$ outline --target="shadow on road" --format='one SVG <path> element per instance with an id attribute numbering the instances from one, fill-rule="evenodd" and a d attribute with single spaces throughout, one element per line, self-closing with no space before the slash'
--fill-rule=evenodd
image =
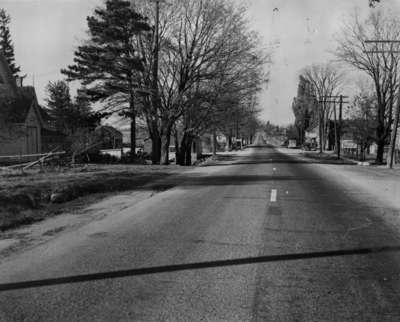
<path id="1" fill-rule="evenodd" d="M 183 264 L 149 267 L 98 273 L 69 276 L 65 277 L 26 281 L 0 284 L 0 292 L 22 289 L 42 287 L 93 281 L 126 277 L 183 271 L 191 270 L 212 268 L 233 266 L 262 263 L 287 261 L 344 256 L 359 255 L 365 255 L 400 251 L 400 246 L 383 246 L 381 247 L 359 248 L 355 249 L 339 250 L 315 252 L 286 254 L 241 258 L 202 262 Z"/>
<path id="2" fill-rule="evenodd" d="M 355 165 L 355 163 L 350 161 L 344 160 L 324 159 L 310 158 L 306 158 L 302 156 L 299 158 L 277 152 L 271 152 L 273 153 L 259 155 L 255 154 L 246 156 L 240 156 L 232 154 L 222 155 L 217 155 L 214 160 L 203 165 L 200 166 L 205 167 L 216 166 L 239 165 L 266 164 L 283 164 L 281 163 L 290 164 L 330 164 L 351 165 Z"/>
<path id="3" fill-rule="evenodd" d="M 236 175 L 219 175 L 205 176 L 192 174 L 186 177 L 180 178 L 181 182 L 176 183 L 183 187 L 194 186 L 208 186 L 231 185 L 250 185 L 265 184 L 269 181 L 321 181 L 324 179 L 309 176 L 287 175 L 248 175 L 244 174 Z"/>

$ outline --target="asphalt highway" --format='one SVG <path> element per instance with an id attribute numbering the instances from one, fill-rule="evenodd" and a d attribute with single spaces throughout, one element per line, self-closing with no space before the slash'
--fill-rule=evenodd
<path id="1" fill-rule="evenodd" d="M 353 191 L 343 182 L 335 180 L 330 166 L 307 162 L 269 147 L 249 148 L 238 154 L 221 156 L 219 161 L 197 168 L 174 179 L 170 189 L 122 210 L 116 214 L 59 236 L 53 240 L 27 250 L 0 263 L 0 321 L 400 321 L 400 253 L 396 250 L 400 243 L 400 233 L 380 218 L 386 208 L 361 191 Z"/>

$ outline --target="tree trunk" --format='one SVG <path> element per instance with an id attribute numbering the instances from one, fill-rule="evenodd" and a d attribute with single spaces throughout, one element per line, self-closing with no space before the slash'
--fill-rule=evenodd
<path id="1" fill-rule="evenodd" d="M 212 137 L 213 142 L 212 143 L 213 151 L 213 155 L 215 156 L 217 152 L 217 141 L 216 132 L 214 129 L 213 135 L 213 139 Z"/>
<path id="2" fill-rule="evenodd" d="M 322 155 L 323 149 L 323 119 L 320 114 L 319 121 L 319 151 Z"/>
<path id="3" fill-rule="evenodd" d="M 391 135 L 390 138 L 390 143 L 387 160 L 387 167 L 392 168 L 394 163 L 396 163 L 395 157 L 396 151 L 396 142 L 397 132 L 399 121 L 400 105 L 399 107 L 400 101 L 400 97 L 399 97 L 396 104 L 394 114 L 394 118 Z"/>
<path id="4" fill-rule="evenodd" d="M 196 159 L 199 160 L 202 158 L 202 145 L 201 138 L 196 138 L 195 141 L 196 150 L 195 148 L 196 154 Z"/>
<path id="5" fill-rule="evenodd" d="M 158 164 L 160 163 L 161 151 L 161 140 L 158 127 L 156 121 L 152 121 L 148 119 L 147 120 L 148 130 L 149 132 L 152 146 L 151 147 L 151 156 L 152 164 Z"/>
<path id="6" fill-rule="evenodd" d="M 376 130 L 376 135 L 377 141 L 376 139 L 377 148 L 376 163 L 378 164 L 382 164 L 383 162 L 383 158 L 385 142 L 385 117 L 384 115 L 385 111 L 385 107 L 382 102 L 378 107 L 378 124 Z"/>
<path id="7" fill-rule="evenodd" d="M 185 164 L 185 153 L 186 153 L 185 149 L 186 143 L 185 145 L 186 139 L 187 134 L 185 132 L 180 143 L 179 149 L 177 149 L 177 154 L 176 159 L 177 157 L 176 163 L 179 165 L 184 166 Z"/>
<path id="8" fill-rule="evenodd" d="M 152 160 L 152 164 L 158 164 L 160 163 L 161 155 L 161 138 L 157 135 L 155 135 L 151 137 L 152 143 L 152 152 L 151 156 Z"/>
<path id="9" fill-rule="evenodd" d="M 382 164 L 383 162 L 384 146 L 385 141 L 384 140 L 380 140 L 376 142 L 377 146 L 377 151 L 376 160 L 375 160 L 377 164 Z"/>
<path id="10" fill-rule="evenodd" d="M 168 165 L 169 163 L 169 149 L 171 133 L 171 127 L 170 125 L 166 125 L 164 126 L 163 127 L 164 131 L 161 137 L 161 155 L 160 164 L 164 165 Z"/>
<path id="11" fill-rule="evenodd" d="M 179 141 L 178 132 L 175 125 L 174 132 L 175 149 L 175 160 L 176 164 L 179 164 L 178 161 L 180 154 L 180 146 Z"/>
<path id="12" fill-rule="evenodd" d="M 131 151 L 130 156 L 130 161 L 132 164 L 135 160 L 136 156 L 136 114 L 134 102 L 134 94 L 133 89 L 131 89 L 130 96 L 129 107 L 131 114 L 130 135 L 130 141 L 131 139 L 130 146 Z"/>
<path id="13" fill-rule="evenodd" d="M 360 146 L 360 152 L 359 161 L 365 161 L 365 150 L 364 143 L 361 143 Z"/>
<path id="14" fill-rule="evenodd" d="M 177 156 L 177 164 L 181 165 L 182 166 L 190 166 L 191 164 L 191 150 L 193 139 L 191 136 L 186 133 L 183 136 L 179 149 L 179 152 Z"/>
<path id="15" fill-rule="evenodd" d="M 179 151 L 176 156 L 176 163 L 179 165 L 184 166 L 185 164 L 185 150 L 184 146 L 180 146 Z"/>
<path id="16" fill-rule="evenodd" d="M 185 152 L 185 164 L 186 166 L 190 166 L 192 165 L 191 152 L 193 139 L 189 137 L 186 143 Z"/>
<path id="17" fill-rule="evenodd" d="M 131 151 L 130 156 L 130 161 L 132 164 L 135 160 L 136 152 L 136 126 L 135 117 L 133 114 L 130 126 L 130 141 L 131 139 L 130 146 Z"/>

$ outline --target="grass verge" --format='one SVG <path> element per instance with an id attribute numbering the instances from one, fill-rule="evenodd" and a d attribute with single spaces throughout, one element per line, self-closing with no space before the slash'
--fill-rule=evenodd
<path id="1" fill-rule="evenodd" d="M 342 158 L 338 159 L 336 154 L 323 152 L 324 153 L 314 152 L 304 152 L 303 151 L 302 156 L 306 158 L 319 161 L 320 163 L 335 164 L 355 164 L 356 162 L 349 159 L 344 159 Z"/>
<path id="2" fill-rule="evenodd" d="M 49 169 L 44 172 L 35 169 L 25 173 L 20 171 L 0 170 L 0 231 L 35 222 L 56 214 L 60 212 L 63 204 L 81 197 L 96 194 L 108 193 L 121 191 L 145 189 L 157 190 L 157 186 L 150 186 L 146 188 L 146 185 L 159 179 L 165 178 L 175 173 L 181 173 L 178 166 L 125 165 L 89 165 L 89 166 L 67 169 L 63 168 L 55 169 Z"/>

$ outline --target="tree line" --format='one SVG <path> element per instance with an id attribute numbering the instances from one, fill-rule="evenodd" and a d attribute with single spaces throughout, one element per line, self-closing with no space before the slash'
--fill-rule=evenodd
<path id="1" fill-rule="evenodd" d="M 191 165 L 191 150 L 194 139 L 205 133 L 215 134 L 219 133 L 226 134 L 230 145 L 233 138 L 245 136 L 251 139 L 260 123 L 258 119 L 257 95 L 268 80 L 267 66 L 269 62 L 269 54 L 260 46 L 261 40 L 258 34 L 250 29 L 246 16 L 246 7 L 227 0 L 171 0 L 167 3 L 159 1 L 119 0 L 105 0 L 87 19 L 87 38 L 79 44 L 74 53 L 73 63 L 60 71 L 67 79 L 48 82 L 47 88 L 46 110 L 58 131 L 68 135 L 75 133 L 81 128 L 96 127 L 102 118 L 117 115 L 130 121 L 132 161 L 135 161 L 136 141 L 136 127 L 138 122 L 145 122 L 152 145 L 152 163 L 168 164 L 169 144 L 175 144 L 178 164 Z M 10 17 L 5 10 L 0 9 L 0 49 L 7 61 L 14 76 L 19 77 L 20 67 L 16 65 L 9 27 Z M 70 95 L 69 82 L 78 81 L 81 86 L 73 100 Z"/>
<path id="2" fill-rule="evenodd" d="M 171 0 L 168 4 L 146 1 L 106 0 L 104 6 L 97 7 L 92 16 L 87 17 L 88 37 L 75 51 L 73 64 L 62 70 L 69 81 L 80 81 L 85 87 L 85 92 L 92 102 L 101 102 L 104 111 L 127 117 L 131 123 L 131 151 L 135 151 L 137 119 L 145 120 L 152 143 L 152 163 L 168 164 L 170 143 L 175 142 L 178 164 L 189 165 L 193 139 L 202 134 L 220 132 L 235 136 L 239 131 L 235 128 L 257 121 L 257 94 L 267 80 L 265 68 L 269 56 L 259 47 L 260 40 L 258 35 L 250 29 L 245 18 L 245 7 L 237 6 L 226 0 Z"/>
<path id="3" fill-rule="evenodd" d="M 362 154 L 371 143 L 376 143 L 377 148 L 376 163 L 384 163 L 385 148 L 393 137 L 394 129 L 397 129 L 396 114 L 398 119 L 399 107 L 399 83 L 400 21 L 395 14 L 379 10 L 372 10 L 366 19 L 362 19 L 356 11 L 351 18 L 343 24 L 340 34 L 336 39 L 335 61 L 308 66 L 302 70 L 299 88 L 310 83 L 310 89 L 306 92 L 299 93 L 292 107 L 294 112 L 299 133 L 303 133 L 313 119 L 319 122 L 321 143 L 321 152 L 325 147 L 326 138 L 329 134 L 330 119 L 337 118 L 333 115 L 337 113 L 338 101 L 332 98 L 344 93 L 349 86 L 359 88 L 351 99 L 349 107 L 345 112 L 343 124 L 347 126 L 347 131 L 353 134 L 353 139 L 361 148 Z M 357 72 L 358 78 L 345 76 L 349 67 Z"/>

